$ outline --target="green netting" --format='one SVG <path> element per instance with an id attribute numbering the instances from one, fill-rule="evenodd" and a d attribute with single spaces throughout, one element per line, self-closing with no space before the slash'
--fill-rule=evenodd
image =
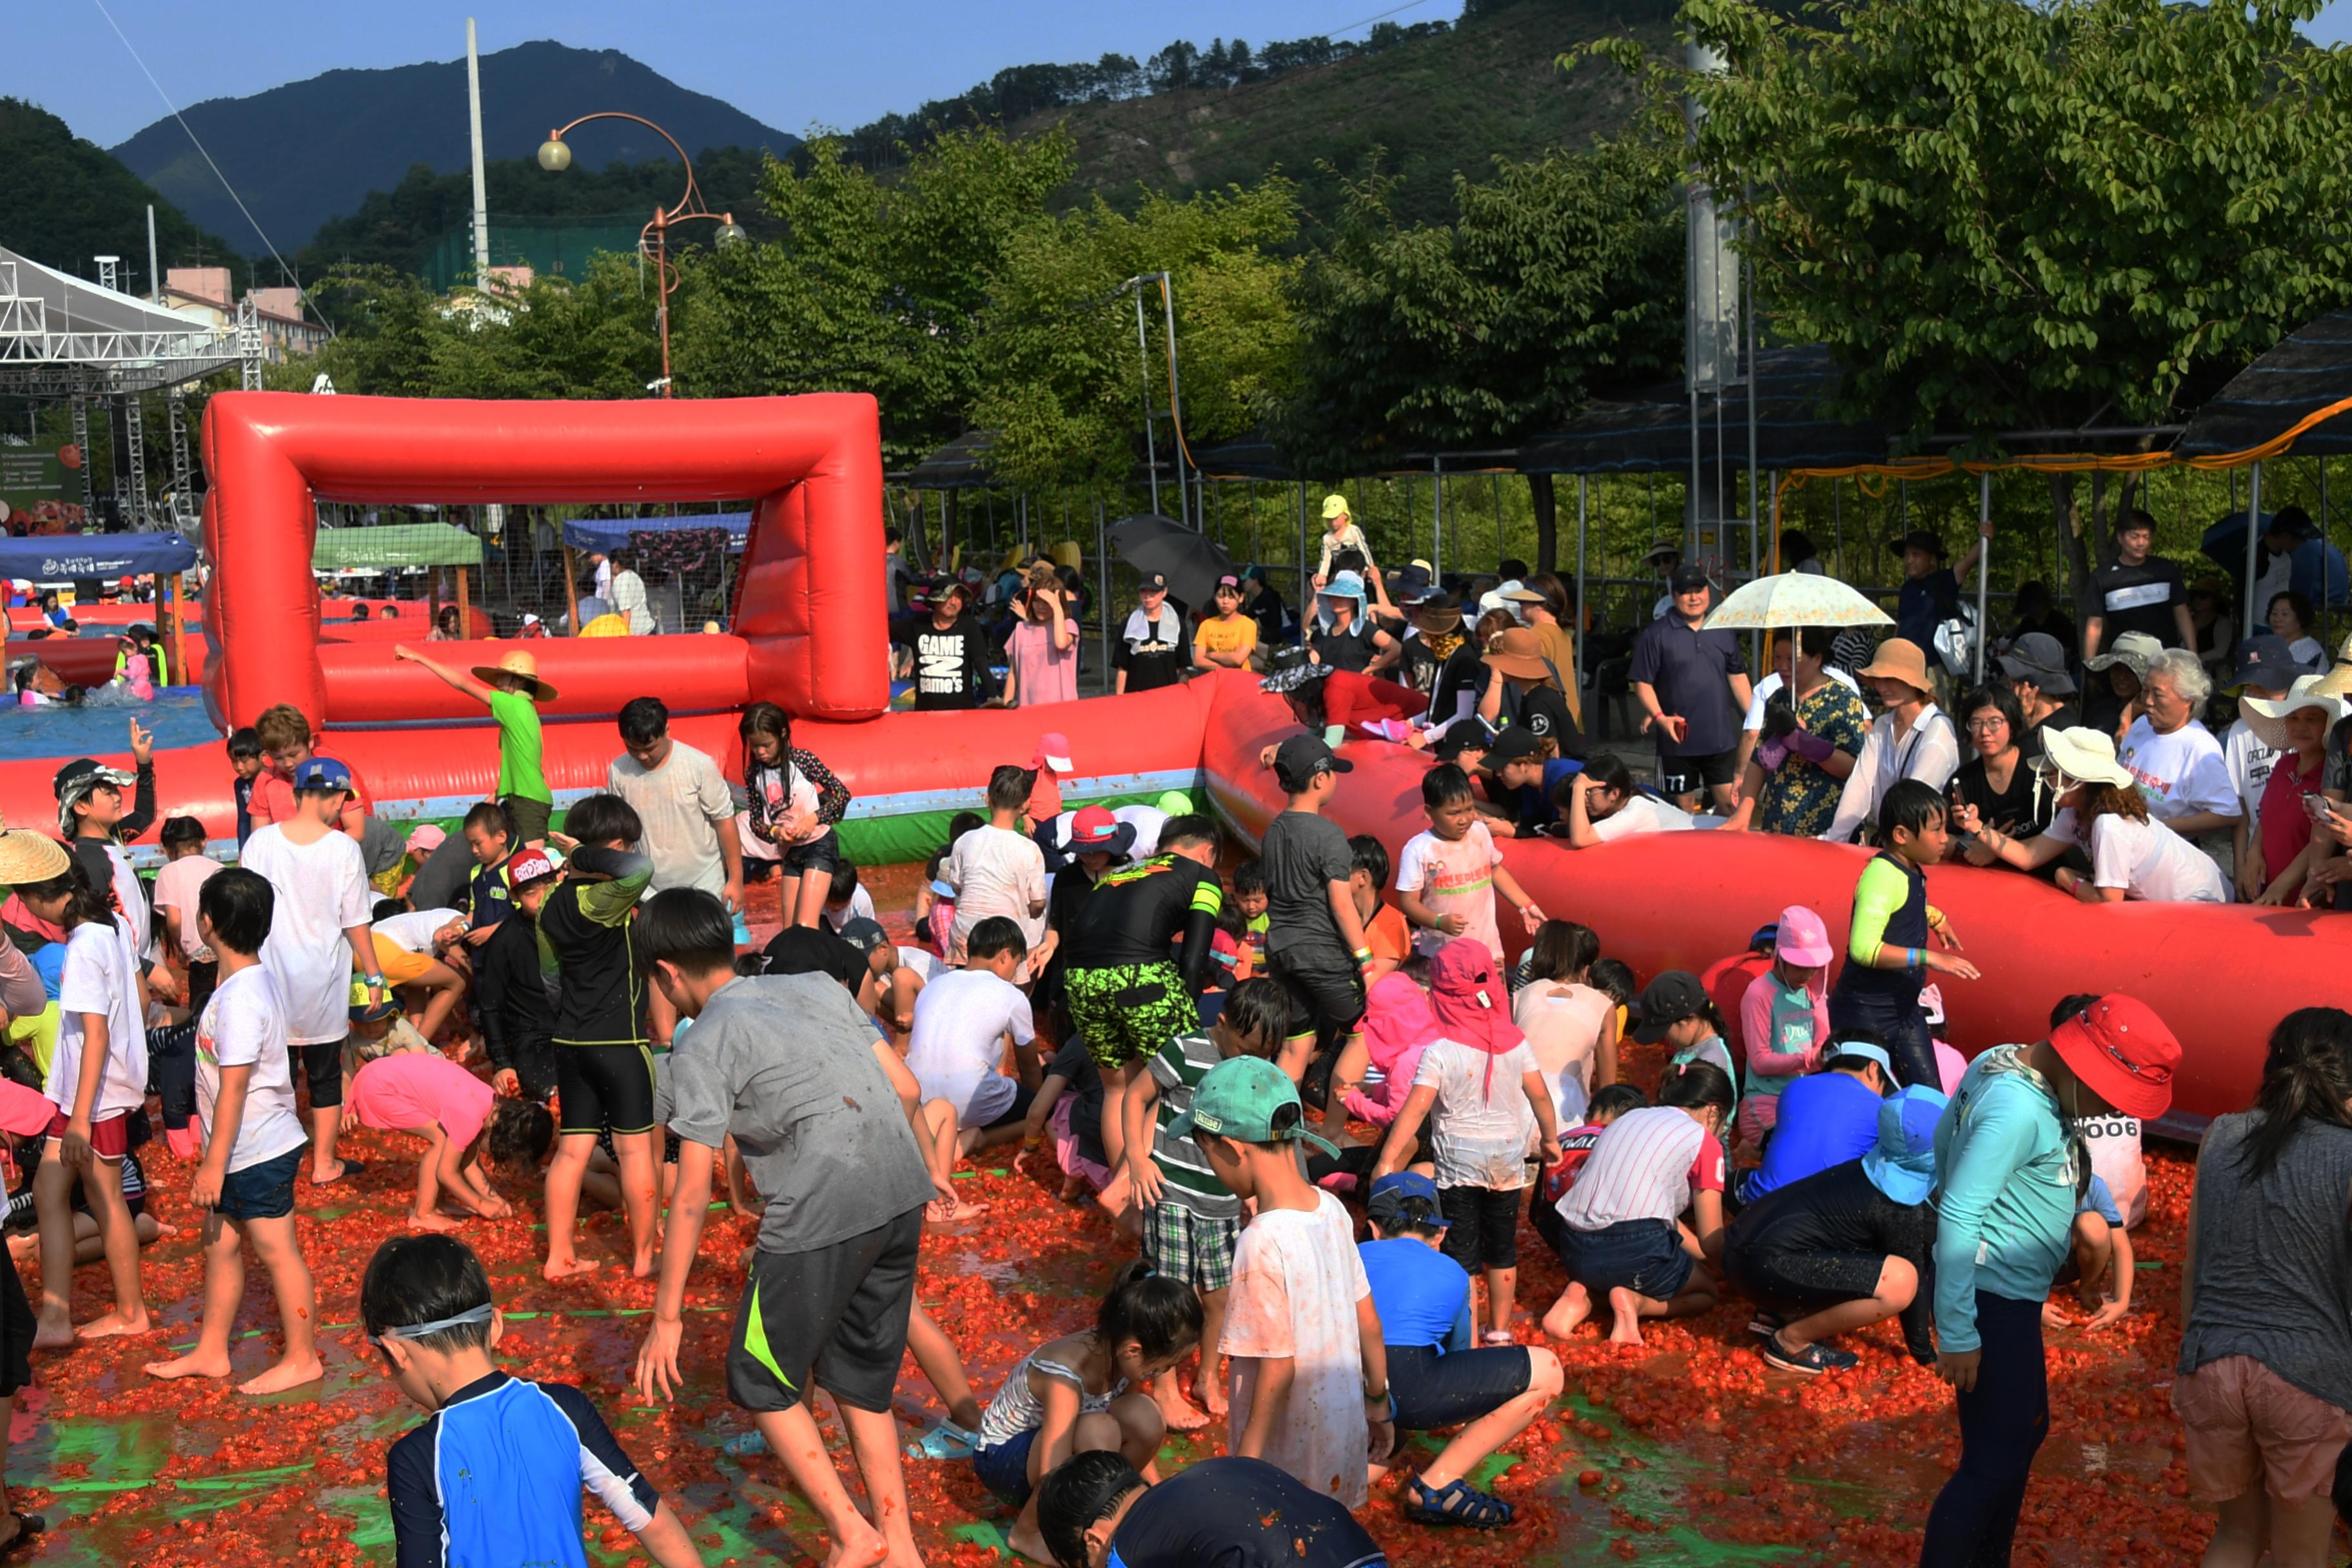
<path id="1" fill-rule="evenodd" d="M 480 538 L 465 529 L 443 522 L 318 530 L 314 545 L 314 571 L 373 570 L 438 566 L 481 566 L 484 555 Z"/>
<path id="2" fill-rule="evenodd" d="M 597 253 L 635 254 L 645 220 L 643 216 L 612 215 L 554 218 L 492 214 L 488 216 L 490 263 L 494 266 L 529 266 L 537 275 L 584 276 L 590 257 Z M 473 280 L 476 264 L 470 219 L 446 233 L 420 261 L 419 272 L 435 290 L 443 292 Z"/>

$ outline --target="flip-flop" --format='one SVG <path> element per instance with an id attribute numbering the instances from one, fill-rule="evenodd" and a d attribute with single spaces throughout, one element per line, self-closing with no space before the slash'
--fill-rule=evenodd
<path id="1" fill-rule="evenodd" d="M 13 1558 L 37 1544 L 46 1531 L 45 1517 L 10 1510 L 10 1515 L 17 1523 L 18 1532 L 0 1547 L 0 1559 Z"/>

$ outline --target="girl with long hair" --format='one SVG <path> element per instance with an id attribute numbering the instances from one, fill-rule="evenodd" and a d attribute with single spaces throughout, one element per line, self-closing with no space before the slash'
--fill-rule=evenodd
<path id="1" fill-rule="evenodd" d="M 791 718 L 775 703 L 761 701 L 747 706 L 739 723 L 749 809 L 739 816 L 746 860 L 775 859 L 782 875 L 781 911 L 784 926 L 815 926 L 820 920 L 833 873 L 841 864 L 836 826 L 851 799 L 850 792 L 812 752 L 791 746 Z"/>

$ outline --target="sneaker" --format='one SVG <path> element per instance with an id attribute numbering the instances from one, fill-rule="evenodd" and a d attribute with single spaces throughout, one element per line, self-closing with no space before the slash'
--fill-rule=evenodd
<path id="1" fill-rule="evenodd" d="M 971 1459 L 980 1444 L 977 1434 L 962 1427 L 951 1420 L 942 1419 L 938 1425 L 920 1437 L 907 1444 L 905 1449 L 906 1457 L 942 1461 Z"/>
<path id="2" fill-rule="evenodd" d="M 1859 1357 L 1853 1353 L 1815 1342 L 1793 1352 L 1784 1348 L 1776 1332 L 1766 1339 L 1759 1353 L 1768 1365 L 1801 1375 L 1811 1376 L 1832 1371 L 1843 1371 L 1859 1364 Z"/>
<path id="3" fill-rule="evenodd" d="M 1786 1319 L 1780 1314 L 1759 1308 L 1748 1326 L 1747 1332 L 1769 1339 L 1777 1334 L 1786 1322 Z"/>

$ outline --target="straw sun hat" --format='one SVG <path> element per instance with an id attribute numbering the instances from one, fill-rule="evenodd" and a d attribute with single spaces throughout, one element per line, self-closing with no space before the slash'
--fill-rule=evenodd
<path id="1" fill-rule="evenodd" d="M 530 685 L 536 699 L 542 702 L 554 700 L 558 695 L 555 689 L 538 676 L 534 658 L 529 651 L 516 650 L 504 654 L 498 665 L 474 667 L 472 672 L 477 679 L 488 682 L 500 674 L 520 677 Z"/>
<path id="2" fill-rule="evenodd" d="M 2329 729 L 2352 710 L 2344 697 L 2320 688 L 2335 676 L 2305 676 L 2294 680 L 2288 696 L 2276 701 L 2251 696 L 2241 700 L 2242 715 L 2257 739 L 2276 752 L 2287 750 L 2285 721 L 2288 715 L 2299 710 L 2316 710 L 2324 713 Z"/>
<path id="3" fill-rule="evenodd" d="M 13 889 L 45 882 L 65 873 L 71 863 L 68 852 L 55 837 L 27 828 L 0 832 L 0 884 Z"/>

